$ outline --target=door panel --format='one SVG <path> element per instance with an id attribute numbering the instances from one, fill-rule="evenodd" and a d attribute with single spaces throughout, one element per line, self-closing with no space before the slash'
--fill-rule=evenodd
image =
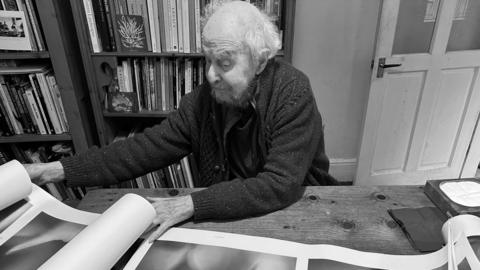
<path id="1" fill-rule="evenodd" d="M 414 125 L 416 111 L 418 106 L 417 101 L 422 89 L 425 75 L 425 72 L 411 72 L 409 73 L 398 73 L 388 74 L 386 79 L 388 84 L 383 92 L 384 96 L 382 102 L 381 116 L 378 125 L 377 138 L 375 147 L 374 160 L 372 166 L 372 174 L 377 175 L 399 172 L 403 172 L 406 164 L 408 150 Z"/>
<path id="2" fill-rule="evenodd" d="M 463 122 L 468 99 L 471 93 L 471 85 L 474 73 L 474 69 L 459 69 L 455 70 L 443 70 L 442 77 L 440 85 L 436 94 L 433 115 L 425 141 L 424 148 L 418 170 L 425 170 L 443 168 L 452 166 L 454 150 L 458 139 L 458 132 Z"/>

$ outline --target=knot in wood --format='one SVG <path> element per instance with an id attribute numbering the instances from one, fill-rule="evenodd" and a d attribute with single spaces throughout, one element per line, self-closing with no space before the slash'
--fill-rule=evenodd
<path id="1" fill-rule="evenodd" d="M 351 230 L 355 228 L 355 223 L 352 221 L 347 220 L 343 220 L 341 223 L 341 225 L 344 229 Z"/>
<path id="2" fill-rule="evenodd" d="M 380 201 L 384 201 L 388 199 L 388 197 L 384 194 L 379 192 L 375 192 L 370 196 L 375 200 Z"/>
<path id="3" fill-rule="evenodd" d="M 317 200 L 319 198 L 317 196 L 313 195 L 309 195 L 308 198 L 313 201 Z"/>
<path id="4" fill-rule="evenodd" d="M 168 194 L 171 196 L 177 196 L 179 193 L 180 192 L 176 189 L 172 189 L 168 191 Z"/>
<path id="5" fill-rule="evenodd" d="M 389 228 L 395 228 L 397 227 L 397 223 L 393 220 L 388 220 L 390 221 L 386 221 L 388 222 L 386 223 Z"/>

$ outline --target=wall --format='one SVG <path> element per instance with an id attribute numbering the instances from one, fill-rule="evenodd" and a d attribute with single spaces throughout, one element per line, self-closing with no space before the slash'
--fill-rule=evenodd
<path id="1" fill-rule="evenodd" d="M 371 73 L 370 64 L 373 56 L 375 35 L 379 10 L 380 0 L 296 0 L 296 6 L 294 39 L 292 61 L 294 65 L 309 76 L 319 110 L 324 120 L 326 151 L 332 162 L 331 173 L 340 180 L 352 181 L 355 173 L 364 112 L 365 112 Z"/>

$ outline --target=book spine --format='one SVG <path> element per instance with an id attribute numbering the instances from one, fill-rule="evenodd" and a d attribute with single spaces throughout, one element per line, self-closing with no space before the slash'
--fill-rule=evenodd
<path id="1" fill-rule="evenodd" d="M 16 93 L 21 104 L 23 108 L 23 111 L 25 115 L 29 132 L 34 133 L 38 131 L 31 115 L 25 98 L 24 97 L 24 93 L 26 85 L 24 82 L 22 85 L 18 85 L 16 88 Z"/>
<path id="2" fill-rule="evenodd" d="M 118 1 L 110 0 L 106 0 L 104 1 L 108 1 L 108 2 L 110 9 L 111 24 L 113 33 L 113 40 L 115 44 L 116 51 L 121 51 L 121 42 L 120 37 L 117 30 L 117 14 L 121 14 L 119 10 L 119 5 Z"/>
<path id="3" fill-rule="evenodd" d="M 190 27 L 189 10 L 190 6 L 188 2 L 188 0 L 181 0 L 182 4 L 182 8 L 181 10 L 182 16 L 183 36 L 183 43 L 184 51 L 185 53 L 189 53 L 191 52 L 190 43 Z"/>
<path id="4" fill-rule="evenodd" d="M 174 108 L 174 89 L 176 88 L 174 74 L 175 73 L 174 69 L 174 65 L 173 61 L 168 63 L 168 72 L 167 77 L 168 85 L 167 89 L 168 97 L 168 110 L 173 110 Z"/>
<path id="5" fill-rule="evenodd" d="M 87 23 L 89 31 L 91 42 L 93 52 L 97 53 L 102 51 L 102 49 L 97 30 L 95 16 L 94 11 L 92 5 L 92 0 L 83 0 L 85 15 L 86 15 Z"/>
<path id="6" fill-rule="evenodd" d="M 25 0 L 26 7 L 28 12 L 28 15 L 30 18 L 36 41 L 37 41 L 38 49 L 41 51 L 45 51 L 46 47 L 41 28 L 40 29 L 38 18 L 34 8 L 32 0 Z"/>
<path id="7" fill-rule="evenodd" d="M 159 30 L 159 32 L 160 36 L 158 37 L 161 50 L 162 51 L 168 51 L 167 48 L 167 30 L 165 26 L 167 19 L 165 11 L 164 12 L 165 6 L 165 0 L 161 0 L 157 1 L 157 19 Z"/>
<path id="8" fill-rule="evenodd" d="M 64 133 L 69 131 L 68 123 L 61 96 L 59 89 L 54 76 L 50 74 L 46 76 L 47 82 L 49 84 L 49 88 L 51 91 L 52 98 L 56 109 L 57 115 L 59 117 L 61 126 Z"/>
<path id="9" fill-rule="evenodd" d="M 192 61 L 189 59 L 188 58 L 185 62 L 185 94 L 190 93 L 192 90 Z"/>
<path id="10" fill-rule="evenodd" d="M 92 6 L 94 14 L 96 25 L 97 33 L 98 33 L 101 44 L 102 47 L 104 51 L 112 51 L 109 40 L 108 25 L 105 12 L 104 7 L 102 0 L 92 0 Z"/>
<path id="11" fill-rule="evenodd" d="M 57 134 L 61 134 L 62 132 L 62 126 L 60 123 L 60 119 L 55 108 L 55 104 L 53 100 L 52 91 L 50 88 L 44 73 L 37 73 L 37 77 L 40 84 L 40 89 L 45 100 L 45 104 L 47 107 L 47 111 L 54 130 L 56 135 Z"/>
<path id="12" fill-rule="evenodd" d="M 39 129 L 38 124 L 33 114 L 33 110 L 30 105 L 30 104 L 27 99 L 25 92 L 26 91 L 23 87 L 21 90 L 21 94 L 22 98 L 25 102 L 26 108 L 27 110 L 32 123 L 33 129 L 36 134 L 41 134 Z"/>
<path id="13" fill-rule="evenodd" d="M 137 101 L 139 110 L 141 110 L 143 109 L 142 102 L 143 99 L 141 98 L 142 86 L 141 69 L 140 60 L 137 58 L 135 58 L 133 62 L 133 66 L 135 82 L 135 89 L 137 96 Z"/>
<path id="14" fill-rule="evenodd" d="M 171 26 L 171 32 L 170 30 L 171 36 L 172 51 L 178 52 L 179 51 L 178 30 L 177 11 L 176 4 L 176 0 L 168 0 L 169 4 L 170 11 L 169 18 L 169 22 Z"/>
<path id="15" fill-rule="evenodd" d="M 33 89 L 26 89 L 25 93 L 26 99 L 32 111 L 32 115 L 36 122 L 38 127 L 39 131 L 40 134 L 45 135 L 47 134 L 47 131 L 41 117 L 40 111 L 35 100 L 34 94 L 33 93 Z"/>
<path id="16" fill-rule="evenodd" d="M 57 115 L 56 111 L 51 94 L 50 95 L 51 92 L 46 81 L 44 73 L 37 73 L 36 76 L 38 80 L 40 87 L 41 92 L 44 99 L 47 111 L 48 114 L 52 124 L 55 134 L 61 134 L 62 130 L 59 119 Z"/>
<path id="17" fill-rule="evenodd" d="M 41 117 L 47 131 L 47 134 L 52 134 L 52 130 L 49 121 L 45 112 L 46 110 L 43 100 L 43 98 L 41 95 L 40 88 L 36 77 L 35 74 L 29 74 L 29 78 L 31 82 L 33 91 L 34 97 L 39 109 Z"/>
<path id="18" fill-rule="evenodd" d="M 156 62 L 159 60 L 149 58 L 148 64 L 149 72 L 149 86 L 147 89 L 146 95 L 148 102 L 148 109 L 151 110 L 155 110 L 159 108 L 155 103 L 156 101 L 151 100 L 150 95 L 150 93 L 157 90 L 159 86 L 156 82 L 157 77 L 158 79 L 157 72 L 157 67 Z"/>
<path id="19" fill-rule="evenodd" d="M 189 30 L 188 35 L 189 33 L 190 47 L 190 52 L 194 53 L 197 52 L 196 45 L 196 38 L 195 31 L 196 33 L 195 18 L 195 1 L 191 1 L 193 2 L 188 3 L 188 18 Z"/>
<path id="20" fill-rule="evenodd" d="M 12 125 L 14 133 L 18 135 L 19 134 L 23 134 L 23 129 L 15 113 L 13 106 L 13 104 L 8 93 L 7 87 L 2 76 L 0 76 L 0 95 L 2 100 L 9 119 Z"/>
<path id="21" fill-rule="evenodd" d="M 165 60 L 165 59 L 162 58 L 160 64 L 160 76 L 159 76 L 161 79 L 161 97 L 162 111 L 167 111 L 167 74 L 167 64 Z"/>
<path id="22" fill-rule="evenodd" d="M 176 22 L 177 28 L 178 48 L 178 52 L 185 52 L 184 49 L 184 44 L 183 23 L 182 0 L 173 0 L 173 5 L 175 6 L 176 4 Z"/>
<path id="23" fill-rule="evenodd" d="M 117 77 L 119 88 L 119 92 L 127 92 L 126 89 L 125 79 L 123 69 L 123 65 L 118 65 L 117 68 Z"/>
<path id="24" fill-rule="evenodd" d="M 4 100 L 1 94 L 0 95 L 0 109 L 2 116 L 2 127 L 4 127 L 4 129 L 2 129 L 2 136 L 10 136 L 14 134 L 15 134 L 15 130 L 10 120 L 8 115 L 7 110 L 4 104 Z M 1 85 L 0 86 L 0 91 L 3 91 Z"/>
<path id="25" fill-rule="evenodd" d="M 160 35 L 159 30 L 159 21 L 154 19 L 158 17 L 157 12 L 158 8 L 157 10 L 158 1 L 156 0 L 147 0 L 147 5 L 148 21 L 147 21 L 151 29 L 150 30 L 150 38 L 152 45 L 152 52 L 161 52 L 160 44 L 159 39 Z"/>
<path id="26" fill-rule="evenodd" d="M 133 92 L 132 74 L 131 69 L 131 65 L 129 60 L 123 60 L 122 63 L 123 70 L 123 74 L 125 81 L 125 92 Z"/>
<path id="27" fill-rule="evenodd" d="M 172 47 L 172 33 L 171 20 L 170 1 L 172 0 L 163 0 L 161 6 L 158 6 L 164 9 L 163 10 L 164 29 L 165 35 L 165 42 L 166 52 L 170 52 L 174 51 Z"/>
<path id="28" fill-rule="evenodd" d="M 27 8 L 25 2 L 25 0 L 17 0 L 17 4 L 19 7 L 19 11 L 21 11 L 25 14 L 24 15 L 26 22 L 26 35 L 30 35 L 32 37 L 33 35 L 33 38 L 30 38 L 30 43 L 33 51 L 39 51 L 39 49 L 37 45 L 37 38 L 33 30 L 33 29 L 30 16 L 29 16 Z"/>
<path id="29" fill-rule="evenodd" d="M 23 131 L 23 133 L 31 133 L 29 122 L 26 115 L 26 111 L 25 111 L 23 106 L 20 101 L 16 87 L 15 82 L 9 81 L 10 82 L 6 82 L 6 87 L 11 100 L 12 100 L 13 108 L 15 110 L 15 114 L 17 115 L 19 120 L 20 120 Z"/>
<path id="30" fill-rule="evenodd" d="M 117 48 L 114 31 L 114 21 L 112 15 L 113 11 L 108 0 L 102 0 L 103 7 L 105 12 L 106 20 L 107 20 L 108 34 L 110 45 L 111 51 L 115 51 L 118 49 Z"/>
<path id="31" fill-rule="evenodd" d="M 195 8 L 195 37 L 196 51 L 197 53 L 201 53 L 202 52 L 201 35 L 201 27 L 200 22 L 201 14 L 200 10 L 201 10 L 200 4 L 200 0 L 194 0 Z"/>

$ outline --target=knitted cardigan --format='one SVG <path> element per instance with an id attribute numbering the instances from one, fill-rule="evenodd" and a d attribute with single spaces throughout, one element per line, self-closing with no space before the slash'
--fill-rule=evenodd
<path id="1" fill-rule="evenodd" d="M 244 179 L 229 179 L 221 134 L 216 125 L 213 109 L 216 103 L 212 97 L 207 82 L 182 98 L 179 109 L 171 114 L 162 122 L 131 138 L 113 143 L 103 148 L 94 147 L 82 154 L 62 159 L 67 184 L 72 186 L 81 185 L 108 185 L 134 178 L 170 165 L 193 151 L 199 171 L 198 183 L 194 183 L 195 187 L 209 187 L 191 194 L 194 205 L 194 220 L 240 218 L 267 213 L 287 206 L 298 200 L 303 192 L 302 184 L 315 185 L 335 184 L 335 180 L 328 174 L 329 161 L 324 152 L 322 121 L 315 102 L 308 78 L 302 73 L 285 62 L 274 60 L 270 60 L 263 72 L 258 77 L 258 94 L 256 98 L 256 108 L 259 118 L 260 132 L 259 140 L 264 162 L 263 168 L 255 177 Z"/>

